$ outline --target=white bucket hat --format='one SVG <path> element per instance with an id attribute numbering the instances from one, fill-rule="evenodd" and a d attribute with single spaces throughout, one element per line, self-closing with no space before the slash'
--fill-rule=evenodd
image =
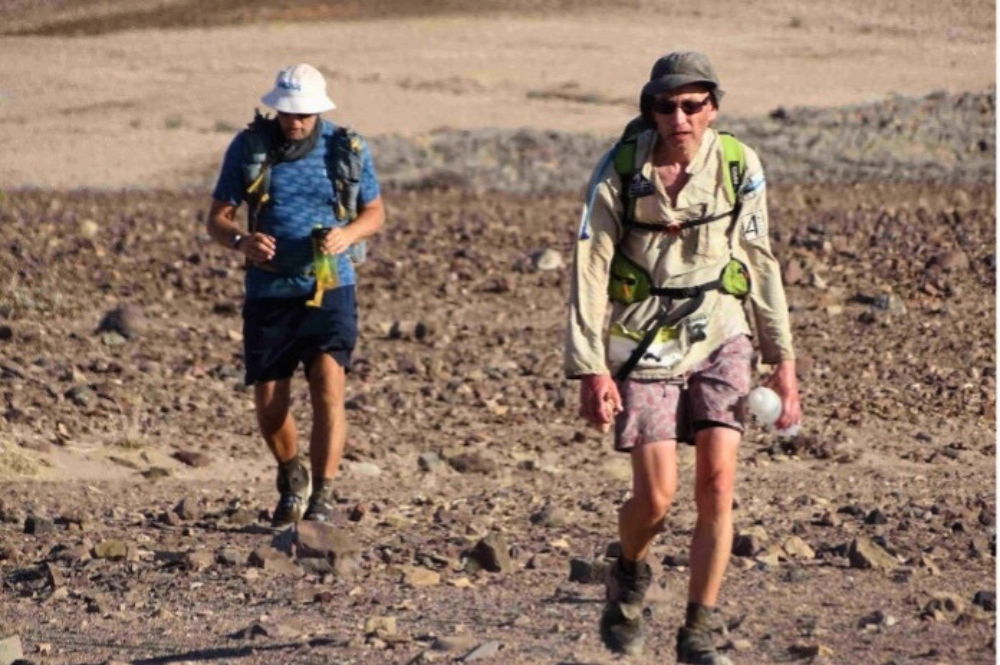
<path id="1" fill-rule="evenodd" d="M 274 88 L 260 99 L 262 103 L 280 112 L 298 114 L 316 114 L 336 108 L 334 102 L 327 96 L 325 79 L 317 69 L 307 64 L 297 64 L 281 70 L 276 77 Z"/>

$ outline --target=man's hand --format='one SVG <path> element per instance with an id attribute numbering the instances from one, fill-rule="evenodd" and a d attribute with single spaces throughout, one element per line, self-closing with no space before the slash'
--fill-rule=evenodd
<path id="1" fill-rule="evenodd" d="M 249 259 L 254 262 L 263 263 L 270 261 L 274 256 L 276 247 L 275 239 L 271 236 L 261 233 L 253 233 L 242 238 L 237 248 L 242 253 Z"/>
<path id="2" fill-rule="evenodd" d="M 580 382 L 580 416 L 593 426 L 604 432 L 608 431 L 616 415 L 623 410 L 620 394 L 614 381 L 609 375 L 584 375 Z"/>
<path id="3" fill-rule="evenodd" d="M 799 392 L 794 359 L 780 362 L 764 384 L 772 389 L 780 396 L 782 403 L 782 413 L 773 426 L 779 430 L 786 429 L 800 422 L 801 418 L 801 408 L 799 396 Z"/>
<path id="4" fill-rule="evenodd" d="M 321 243 L 320 248 L 325 254 L 340 254 L 347 250 L 349 246 L 357 240 L 350 226 L 343 227 L 337 227 L 330 229 Z"/>

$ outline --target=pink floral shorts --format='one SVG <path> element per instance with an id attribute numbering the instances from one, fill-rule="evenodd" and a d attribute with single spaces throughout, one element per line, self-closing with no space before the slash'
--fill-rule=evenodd
<path id="1" fill-rule="evenodd" d="M 748 337 L 740 335 L 726 341 L 687 375 L 686 386 L 671 381 L 627 380 L 618 384 L 624 410 L 617 418 L 615 424 L 615 450 L 628 451 L 637 446 L 657 441 L 672 440 L 693 444 L 695 432 L 708 427 L 721 426 L 743 432 L 746 413 L 745 398 L 750 389 L 753 347 Z"/>

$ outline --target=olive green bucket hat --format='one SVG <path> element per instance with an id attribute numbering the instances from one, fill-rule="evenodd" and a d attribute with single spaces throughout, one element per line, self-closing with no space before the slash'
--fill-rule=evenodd
<path id="1" fill-rule="evenodd" d="M 703 84 L 712 92 L 717 104 L 724 93 L 720 86 L 718 77 L 708 57 L 699 52 L 691 51 L 674 52 L 659 58 L 652 68 L 649 81 L 643 87 L 641 97 L 651 97 L 690 84 Z"/>

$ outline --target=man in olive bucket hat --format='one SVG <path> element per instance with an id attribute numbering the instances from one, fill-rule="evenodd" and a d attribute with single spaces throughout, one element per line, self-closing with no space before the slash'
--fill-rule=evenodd
<path id="1" fill-rule="evenodd" d="M 763 361 L 776 367 L 765 382 L 781 396 L 782 413 L 775 425 L 782 430 L 800 421 L 800 406 L 788 311 L 779 265 L 770 248 L 764 174 L 759 158 L 749 147 L 712 129 L 723 92 L 709 59 L 698 52 L 675 52 L 658 59 L 640 96 L 641 113 L 594 172 L 577 242 L 571 284 L 565 363 L 566 376 L 580 380 L 581 417 L 604 431 L 614 426 L 615 448 L 630 455 L 633 472 L 632 495 L 618 514 L 621 553 L 609 573 L 600 631 L 603 640 L 612 650 L 635 654 L 643 649 L 645 617 L 643 599 L 653 577 L 646 559 L 654 538 L 662 529 L 677 486 L 677 442 L 694 444 L 696 461 L 694 488 L 698 516 L 691 541 L 687 616 L 676 640 L 677 662 L 698 665 L 731 665 L 731 660 L 716 650 L 712 638 L 713 614 L 732 547 L 732 509 L 738 446 L 744 429 L 745 398 L 751 388 L 753 345 L 744 304 L 750 304 Z"/>
<path id="2" fill-rule="evenodd" d="M 298 64 L 279 71 L 273 89 L 260 100 L 278 113 L 274 119 L 257 115 L 248 128 L 237 135 L 226 152 L 208 216 L 207 229 L 212 238 L 221 245 L 246 257 L 244 320 L 245 384 L 254 386 L 254 400 L 260 432 L 277 461 L 279 499 L 271 520 L 276 527 L 302 519 L 326 521 L 333 509 L 331 491 L 346 440 L 345 381 L 358 331 L 353 258 L 360 243 L 383 227 L 385 214 L 374 166 L 367 146 L 355 132 L 319 117 L 334 107 L 321 72 L 307 64 Z M 299 459 L 296 425 L 290 413 L 290 379 L 301 363 L 308 382 L 313 417 L 309 452 L 312 474 Z M 236 220 L 236 210 L 245 201 L 248 208 L 248 229 L 244 231 Z"/>

